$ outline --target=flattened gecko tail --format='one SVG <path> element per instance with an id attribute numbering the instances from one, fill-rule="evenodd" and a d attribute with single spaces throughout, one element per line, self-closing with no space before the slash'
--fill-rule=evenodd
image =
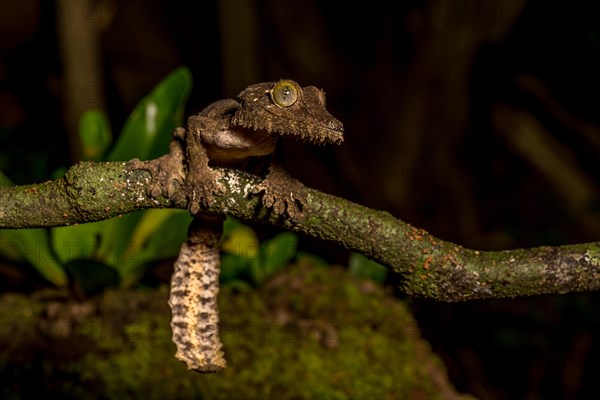
<path id="1" fill-rule="evenodd" d="M 189 369 L 205 373 L 217 372 L 226 366 L 218 329 L 219 317 L 217 303 L 217 299 L 219 288 L 219 257 L 218 238 L 220 234 L 220 229 L 206 229 L 205 221 L 195 221 L 190 228 L 190 238 L 182 245 L 172 278 L 169 302 L 172 313 L 171 325 L 173 334 L 172 339 L 177 348 L 176 358 L 184 362 Z"/>

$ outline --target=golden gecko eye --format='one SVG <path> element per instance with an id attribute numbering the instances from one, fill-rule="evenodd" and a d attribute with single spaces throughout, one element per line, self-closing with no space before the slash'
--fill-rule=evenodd
<path id="1" fill-rule="evenodd" d="M 299 86 L 296 82 L 289 80 L 282 80 L 276 84 L 270 92 L 271 99 L 277 106 L 284 107 L 288 107 L 294 105 L 298 99 L 300 90 Z"/>

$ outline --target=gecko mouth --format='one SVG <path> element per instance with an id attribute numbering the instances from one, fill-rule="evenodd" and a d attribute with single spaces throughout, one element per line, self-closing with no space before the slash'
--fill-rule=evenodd
<path id="1" fill-rule="evenodd" d="M 258 120 L 255 118 L 247 119 L 242 115 L 235 115 L 232 119 L 231 124 L 235 126 L 246 128 L 251 130 L 264 132 L 273 135 L 286 136 L 301 141 L 319 145 L 332 144 L 340 144 L 343 140 L 343 135 L 344 131 L 342 123 L 330 116 L 325 123 L 316 123 L 301 121 L 293 121 L 287 118 L 273 118 L 272 114 L 270 118 L 262 118 Z"/>
<path id="2" fill-rule="evenodd" d="M 343 128 L 340 123 L 339 126 L 332 123 L 327 126 L 311 125 L 305 125 L 303 126 L 295 132 L 282 132 L 283 135 L 295 137 L 302 141 L 306 141 L 311 143 L 320 145 L 331 144 L 339 144 L 343 142 Z"/>

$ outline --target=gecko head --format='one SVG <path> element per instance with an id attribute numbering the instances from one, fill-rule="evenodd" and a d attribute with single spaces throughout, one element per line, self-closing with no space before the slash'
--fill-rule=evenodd
<path id="1" fill-rule="evenodd" d="M 343 140 L 343 124 L 332 116 L 326 109 L 325 92 L 313 86 L 301 87 L 294 81 L 287 79 L 277 82 L 261 83 L 249 86 L 237 96 L 240 105 L 231 120 L 231 124 L 258 131 L 264 131 L 270 134 L 283 136 L 287 135 L 299 140 L 319 144 L 340 144 Z"/>

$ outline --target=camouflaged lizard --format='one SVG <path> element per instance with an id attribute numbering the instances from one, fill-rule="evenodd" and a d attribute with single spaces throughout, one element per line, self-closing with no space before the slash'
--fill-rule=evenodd
<path id="1" fill-rule="evenodd" d="M 201 213 L 202 206 L 209 206 L 224 189 L 219 182 L 221 172 L 211 167 L 215 166 L 248 170 L 250 160 L 273 154 L 278 137 L 285 136 L 316 144 L 341 143 L 343 139 L 343 125 L 326 111 L 324 92 L 312 86 L 302 88 L 293 80 L 282 80 L 278 82 L 261 83 L 250 86 L 240 93 L 236 99 L 221 100 L 208 106 L 200 113 L 188 119 L 187 130 L 180 128 L 173 135 L 183 143 L 187 162 L 186 192 L 188 196 L 190 210 L 194 217 L 189 229 L 187 241 L 182 245 L 172 278 L 169 303 L 172 313 L 173 340 L 177 347 L 176 357 L 187 364 L 188 368 L 201 372 L 216 372 L 226 366 L 219 336 L 217 298 L 219 287 L 219 242 L 222 230 L 223 217 Z M 305 200 L 304 187 L 300 182 L 290 177 L 272 160 L 268 172 L 255 192 L 262 193 L 263 204 L 279 215 L 286 214 L 293 219 L 301 218 L 302 204 Z"/>

